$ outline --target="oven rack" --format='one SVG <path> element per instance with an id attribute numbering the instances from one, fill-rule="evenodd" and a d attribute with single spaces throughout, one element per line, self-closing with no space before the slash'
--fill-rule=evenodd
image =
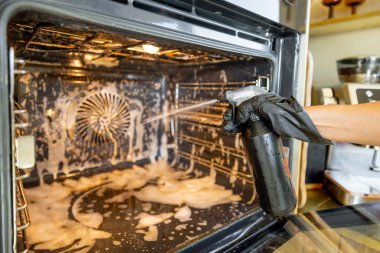
<path id="1" fill-rule="evenodd" d="M 14 155 L 13 153 L 14 160 L 15 190 L 15 199 L 14 203 L 15 217 L 15 245 L 17 252 L 28 253 L 28 241 L 26 229 L 30 226 L 30 219 L 28 209 L 28 202 L 27 202 L 23 186 L 23 179 L 29 177 L 30 171 L 33 167 L 29 167 L 25 164 L 21 166 L 18 162 L 18 157 L 17 153 L 19 148 L 16 144 L 20 137 L 25 136 L 29 125 L 27 111 L 22 105 L 17 102 L 17 93 L 14 94 L 16 83 L 15 85 L 16 75 L 25 74 L 25 70 L 21 69 L 24 63 L 23 60 L 18 59 L 16 60 L 14 56 L 14 49 L 10 47 L 9 53 L 10 75 L 10 80 L 12 95 L 15 98 L 12 107 L 14 116 L 13 123 L 13 147 Z"/>
<path id="2" fill-rule="evenodd" d="M 258 80 L 237 82 L 230 81 L 220 82 L 177 82 L 175 88 L 175 109 L 183 108 L 190 105 L 194 105 L 211 99 L 216 99 L 223 93 L 228 90 L 234 90 L 249 85 L 256 85 L 261 78 L 259 75 Z M 199 122 L 207 126 L 212 126 L 217 127 L 221 125 L 223 119 L 222 117 L 223 113 L 227 108 L 228 103 L 218 103 L 211 105 L 209 105 L 196 111 L 186 111 L 176 116 L 176 120 L 183 120 L 196 123 Z M 269 77 L 265 77 L 269 82 Z"/>
<path id="3" fill-rule="evenodd" d="M 236 88 L 242 87 L 246 85 L 256 85 L 256 81 L 245 81 L 241 82 L 179 82 L 177 85 L 181 88 L 197 88 L 202 89 L 202 88 L 206 90 L 209 89 L 217 89 L 225 87 Z"/>
<path id="4" fill-rule="evenodd" d="M 191 136 L 183 134 L 176 134 L 174 136 L 177 142 L 177 144 L 185 142 L 192 145 L 196 145 L 197 149 L 202 147 L 208 150 L 212 149 L 218 151 L 231 159 L 235 158 L 236 159 L 245 159 L 245 154 L 243 150 L 230 147 L 226 146 L 222 146 L 216 142 L 212 142 L 201 139 Z M 192 156 L 191 154 L 176 147 L 174 151 L 177 157 L 178 156 L 189 160 L 193 160 L 198 163 L 207 167 L 213 167 L 218 171 L 226 175 L 231 176 L 235 176 L 239 179 L 253 184 L 251 176 L 249 172 L 244 172 L 236 171 L 233 175 L 230 167 L 226 167 L 222 165 L 213 163 L 209 160 L 202 158 L 198 156 Z"/>
<path id="5" fill-rule="evenodd" d="M 180 141 L 185 141 L 189 143 L 204 147 L 207 149 L 211 149 L 211 148 L 224 153 L 240 158 L 245 158 L 245 154 L 243 150 L 237 149 L 230 147 L 225 146 L 223 147 L 219 144 L 214 142 L 208 141 L 191 136 L 182 134 L 178 134 L 174 136 Z"/>
<path id="6" fill-rule="evenodd" d="M 268 89 L 271 80 L 270 79 L 270 75 L 258 75 L 256 80 L 252 81 L 232 82 L 234 81 L 218 82 L 180 82 L 176 84 L 176 87 L 178 91 L 183 90 L 201 91 L 220 91 L 220 95 L 221 94 L 227 90 L 232 90 L 244 87 L 250 85 L 254 85 Z"/>
<path id="7" fill-rule="evenodd" d="M 51 55 L 64 53 L 74 57 L 81 56 L 83 61 L 85 57 L 91 56 L 93 60 L 104 57 L 111 57 L 150 61 L 158 61 L 166 63 L 182 65 L 205 63 L 218 63 L 237 60 L 254 58 L 250 56 L 245 56 L 223 55 L 216 53 L 197 50 L 186 50 L 178 46 L 166 45 L 159 45 L 155 42 L 146 40 L 131 38 L 121 34 L 119 39 L 111 35 L 101 31 L 83 31 L 63 24 L 57 25 L 46 22 L 32 24 L 26 24 L 16 23 L 12 24 L 10 30 L 16 33 L 16 41 L 14 46 L 17 52 L 19 47 L 22 52 L 31 54 L 36 53 L 41 56 L 49 54 Z M 156 53 L 148 53 L 141 47 L 146 44 L 157 46 L 160 50 Z M 62 57 L 56 57 L 57 62 L 62 62 Z"/>
<path id="8" fill-rule="evenodd" d="M 209 113 L 195 112 L 184 112 L 180 115 L 177 115 L 176 118 L 181 120 L 185 120 L 191 122 L 200 122 L 204 124 L 204 125 L 213 126 L 218 127 L 216 126 L 221 126 L 222 122 L 222 115 L 217 115 Z"/>
<path id="9" fill-rule="evenodd" d="M 131 70 L 124 68 L 115 70 L 107 68 L 92 67 L 84 66 L 78 67 L 67 65 L 63 63 L 49 62 L 42 62 L 30 60 L 26 60 L 18 57 L 15 61 L 18 65 L 18 69 L 14 70 L 16 74 L 28 74 L 38 73 L 49 74 L 50 76 L 59 77 L 62 82 L 71 83 L 76 83 L 81 84 L 90 83 L 94 79 L 98 79 L 117 80 L 124 79 L 134 81 L 150 81 L 154 78 L 157 78 L 151 72 L 147 71 Z"/>
<path id="10" fill-rule="evenodd" d="M 16 214 L 17 212 L 16 221 L 16 227 L 18 243 L 18 252 L 28 252 L 28 245 L 27 234 L 26 230 L 30 225 L 30 219 L 28 209 L 27 210 L 28 205 L 25 194 L 23 185 L 22 180 L 30 176 L 30 170 L 33 168 L 20 168 L 15 165 L 16 181 Z M 16 102 L 14 104 L 15 125 L 14 123 L 15 140 L 21 136 L 25 135 L 26 130 L 29 126 L 26 116 L 27 112 L 21 105 Z M 15 155 L 15 164 L 17 164 L 17 159 Z"/>
<path id="11" fill-rule="evenodd" d="M 214 168 L 215 170 L 228 176 L 234 176 L 241 181 L 246 182 L 252 185 L 254 184 L 250 173 L 247 166 L 247 172 L 239 171 L 232 171 L 230 167 L 226 167 L 219 163 L 213 162 L 206 158 L 198 156 L 193 156 L 188 152 L 181 150 L 179 147 L 184 144 L 195 145 L 197 149 L 202 147 L 206 150 L 212 149 L 222 154 L 230 159 L 245 159 L 245 155 L 244 150 L 228 145 L 222 145 L 216 140 L 199 139 L 187 130 L 183 130 L 174 135 L 176 145 L 174 149 L 176 157 L 191 160 L 204 166 L 210 168 Z M 247 81 L 196 82 L 177 82 L 175 92 L 175 109 L 178 109 L 204 102 L 211 99 L 216 99 L 221 94 L 228 90 L 234 90 L 249 85 L 254 85 L 269 84 L 270 80 L 269 76 L 266 75 L 262 76 L 257 76 L 257 80 Z M 190 128 L 194 126 L 211 130 L 218 134 L 217 138 L 223 138 L 224 135 L 220 134 L 224 111 L 228 108 L 228 103 L 215 103 L 193 111 L 186 111 L 175 116 L 175 127 L 179 130 L 180 124 L 186 124 Z"/>
<path id="12" fill-rule="evenodd" d="M 202 158 L 193 156 L 190 154 L 177 149 L 175 149 L 176 155 L 183 158 L 187 159 L 191 159 L 200 164 L 201 165 L 214 169 L 228 176 L 236 176 L 236 178 L 249 184 L 254 185 L 254 183 L 251 176 L 245 173 L 240 172 L 236 172 L 236 175 L 231 173 L 231 168 L 228 168 L 221 165 Z"/>

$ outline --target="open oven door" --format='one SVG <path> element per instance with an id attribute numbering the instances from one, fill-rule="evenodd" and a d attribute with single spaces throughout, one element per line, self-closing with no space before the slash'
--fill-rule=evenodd
<path id="1" fill-rule="evenodd" d="M 334 209 L 324 210 L 289 216 L 281 220 L 273 221 L 272 225 L 260 226 L 260 220 L 263 217 L 258 217 L 254 220 L 247 219 L 245 223 L 237 223 L 213 234 L 197 243 L 191 244 L 179 252 L 278 252 L 276 253 L 294 252 L 380 252 L 380 202 L 371 202 L 352 206 L 347 206 Z M 252 226 L 247 226 L 248 221 Z"/>

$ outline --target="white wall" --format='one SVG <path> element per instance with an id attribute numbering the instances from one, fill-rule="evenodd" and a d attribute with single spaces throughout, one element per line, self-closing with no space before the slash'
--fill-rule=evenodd
<path id="1" fill-rule="evenodd" d="M 336 65 L 336 61 L 346 57 L 364 55 L 373 55 L 380 56 L 380 27 L 374 28 L 334 34 L 324 35 L 325 36 L 311 37 L 309 40 L 309 49 L 312 53 L 314 57 L 314 65 L 313 86 L 315 87 L 331 85 L 339 83 Z"/>

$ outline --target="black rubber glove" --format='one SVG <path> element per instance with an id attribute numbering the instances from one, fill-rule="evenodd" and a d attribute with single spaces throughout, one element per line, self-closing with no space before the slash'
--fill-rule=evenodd
<path id="1" fill-rule="evenodd" d="M 224 120 L 223 129 L 230 133 L 238 133 L 248 120 L 255 120 L 258 116 L 271 127 L 275 133 L 282 137 L 292 137 L 303 141 L 322 144 L 332 144 L 332 142 L 323 138 L 308 115 L 294 97 L 291 97 L 287 99 L 272 93 L 268 93 L 256 96 L 240 104 L 236 110 L 236 118 L 234 124 L 232 117 L 232 110 L 231 106 L 224 114 Z"/>

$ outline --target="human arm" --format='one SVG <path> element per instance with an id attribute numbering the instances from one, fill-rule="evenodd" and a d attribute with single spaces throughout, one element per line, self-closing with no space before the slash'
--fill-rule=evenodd
<path id="1" fill-rule="evenodd" d="M 245 124 L 252 114 L 256 114 L 270 125 L 277 134 L 283 137 L 292 137 L 309 142 L 320 143 L 328 143 L 323 140 L 330 140 L 344 142 L 348 142 L 360 144 L 380 146 L 380 102 L 376 102 L 356 105 L 327 105 L 306 107 L 304 110 L 294 98 L 284 98 L 277 95 L 268 93 L 254 97 L 242 103 L 238 108 L 236 121 L 234 124 L 229 117 L 231 110 L 230 108 L 225 114 L 225 122 L 224 129 L 229 132 L 237 132 L 241 126 Z"/>
<path id="2" fill-rule="evenodd" d="M 243 130 L 246 124 L 251 121 L 255 121 L 259 118 L 272 129 L 273 132 L 282 137 L 291 137 L 308 142 L 324 144 L 332 144 L 330 141 L 322 137 L 317 129 L 308 115 L 294 97 L 287 98 L 281 97 L 273 93 L 268 93 L 256 96 L 243 102 L 236 108 L 235 119 L 232 118 L 232 106 L 224 113 L 224 123 L 223 128 L 226 132 L 235 133 Z"/>
<path id="3" fill-rule="evenodd" d="M 309 115 L 315 125 L 322 136 L 326 139 L 342 142 L 346 142 L 369 145 L 380 146 L 380 102 L 369 103 L 356 105 L 330 105 L 306 107 L 305 110 Z"/>

